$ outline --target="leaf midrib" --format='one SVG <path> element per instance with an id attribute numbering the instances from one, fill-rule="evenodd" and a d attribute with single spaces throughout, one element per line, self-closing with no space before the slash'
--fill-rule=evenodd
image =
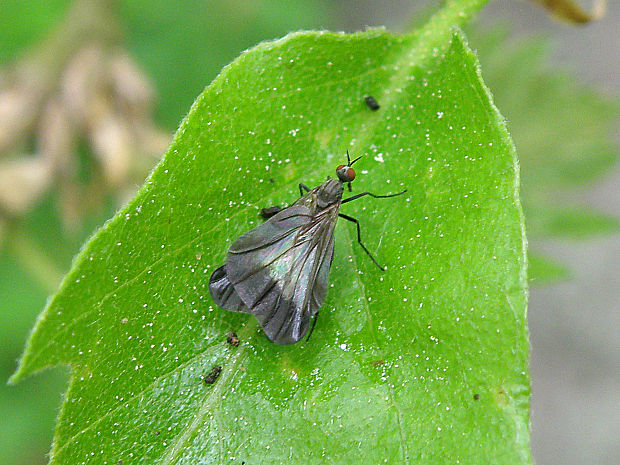
<path id="1" fill-rule="evenodd" d="M 164 465 L 176 463 L 178 457 L 186 448 L 187 441 L 191 439 L 197 428 L 204 423 L 204 417 L 209 412 L 212 405 L 216 405 L 216 400 L 221 398 L 221 392 L 224 387 L 228 387 L 228 381 L 234 377 L 241 362 L 247 355 L 246 347 L 250 345 L 249 341 L 239 347 L 233 354 L 228 357 L 222 365 L 222 372 L 215 385 L 200 407 L 192 422 L 171 446 L 161 460 L 160 464 Z M 248 340 L 253 332 L 257 332 L 258 326 L 254 319 L 249 319 L 245 326 L 238 334 L 240 340 Z M 218 423 L 218 430 L 223 426 Z M 223 456 L 219 462 L 224 463 Z"/>

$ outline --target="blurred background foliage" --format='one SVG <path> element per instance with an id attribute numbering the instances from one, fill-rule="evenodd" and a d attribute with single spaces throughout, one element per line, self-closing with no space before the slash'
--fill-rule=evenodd
<path id="1" fill-rule="evenodd" d="M 550 41 L 542 37 L 528 37 L 511 41 L 506 27 L 490 30 L 473 29 L 469 37 L 479 54 L 484 79 L 494 95 L 495 103 L 508 121 L 510 131 L 516 146 L 521 166 L 521 197 L 525 213 L 530 251 L 529 277 L 533 284 L 566 277 L 571 273 L 563 265 L 537 253 L 537 242 L 546 239 L 585 239 L 618 231 L 620 226 L 618 218 L 597 211 L 574 200 L 575 194 L 610 172 L 617 162 L 620 152 L 616 138 L 620 108 L 620 98 L 600 94 L 594 89 L 579 82 L 565 70 L 550 65 Z"/>
<path id="2" fill-rule="evenodd" d="M 14 369 L 30 328 L 84 240 L 132 195 L 161 155 L 179 123 L 203 88 L 241 51 L 263 40 L 277 38 L 297 29 L 356 30 L 368 24 L 409 24 L 416 8 L 415 2 L 331 2 L 327 0 L 247 0 L 170 2 L 159 0 L 146 3 L 135 0 L 3 0 L 0 10 L 0 337 L 3 342 L 0 354 L 0 376 L 6 381 Z M 582 239 L 619 230 L 619 220 L 574 201 L 575 192 L 607 173 L 617 160 L 620 151 L 614 138 L 620 108 L 618 99 L 600 95 L 567 73 L 549 66 L 549 44 L 544 37 L 513 40 L 507 27 L 473 24 L 467 35 L 480 56 L 483 76 L 507 120 L 521 160 L 522 192 L 531 246 L 531 279 L 541 282 L 566 276 L 570 272 L 561 264 L 537 252 L 537 242 L 547 238 Z M 15 386 L 0 385 L 0 462 L 8 465 L 45 463 L 52 437 L 54 421 L 67 378 L 67 371 L 53 370 Z"/>

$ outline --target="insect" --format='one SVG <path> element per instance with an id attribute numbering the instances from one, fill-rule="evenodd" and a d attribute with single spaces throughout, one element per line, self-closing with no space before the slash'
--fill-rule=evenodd
<path id="1" fill-rule="evenodd" d="M 379 103 L 376 100 L 373 96 L 366 96 L 364 100 L 369 108 L 374 111 L 378 110 L 380 107 Z"/>
<path id="2" fill-rule="evenodd" d="M 406 190 L 395 194 L 379 195 L 368 192 L 363 192 L 343 200 L 344 184 L 355 180 L 355 172 L 351 166 L 362 157 L 351 161 L 347 151 L 347 164 L 336 167 L 337 179 L 328 179 L 323 184 L 312 189 L 300 183 L 300 198 L 290 206 L 277 213 L 265 222 L 239 237 L 229 248 L 225 263 L 212 273 L 209 283 L 210 294 L 217 305 L 227 310 L 254 314 L 267 336 L 272 342 L 283 345 L 296 343 L 306 335 L 310 326 L 310 320 L 314 316 L 309 337 L 316 323 L 316 316 L 327 295 L 329 273 L 334 251 L 334 230 L 338 217 L 355 223 L 357 228 L 357 242 L 380 270 L 384 270 L 362 242 L 359 220 L 339 212 L 341 205 L 363 197 L 386 198 L 404 194 Z"/>
<path id="3" fill-rule="evenodd" d="M 217 365 L 212 368 L 212 369 L 210 373 L 203 378 L 204 383 L 207 384 L 214 384 L 217 379 L 222 371 L 222 367 L 218 365 Z"/>

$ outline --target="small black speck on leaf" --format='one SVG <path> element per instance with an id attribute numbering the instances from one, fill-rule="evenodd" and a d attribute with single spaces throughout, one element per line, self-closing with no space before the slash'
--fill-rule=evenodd
<path id="1" fill-rule="evenodd" d="M 479 400 L 480 396 L 477 392 L 476 394 L 474 394 L 473 398 L 475 399 L 473 400 L 477 400 L 475 401 Z"/>
<path id="2" fill-rule="evenodd" d="M 212 368 L 212 369 L 210 373 L 204 377 L 204 383 L 207 384 L 214 384 L 217 379 L 222 371 L 222 367 L 217 365 Z"/>
<path id="3" fill-rule="evenodd" d="M 374 97 L 370 96 L 366 96 L 364 100 L 369 108 L 374 111 L 378 110 L 380 107 L 380 106 Z"/>
<path id="4" fill-rule="evenodd" d="M 237 347 L 239 344 L 239 339 L 236 333 L 234 332 L 230 332 L 227 336 L 227 343 L 235 347 Z"/>

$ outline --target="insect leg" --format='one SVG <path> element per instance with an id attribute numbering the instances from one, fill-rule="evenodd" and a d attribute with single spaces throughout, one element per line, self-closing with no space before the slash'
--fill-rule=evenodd
<path id="1" fill-rule="evenodd" d="M 261 210 L 260 214 L 264 219 L 268 219 L 280 212 L 284 209 L 276 205 L 272 207 L 264 208 Z M 300 196 L 303 197 L 304 193 L 310 191 L 311 189 L 303 183 L 299 183 Z"/>
<path id="2" fill-rule="evenodd" d="M 302 183 L 299 183 L 300 197 L 304 195 L 305 192 L 309 192 L 311 190 L 309 187 Z"/>
<path id="3" fill-rule="evenodd" d="M 282 209 L 281 207 L 276 205 L 276 206 L 269 207 L 261 209 L 260 216 L 264 218 L 264 219 L 268 219 L 280 212 Z"/>
<path id="4" fill-rule="evenodd" d="M 358 242 L 363 249 L 375 264 L 383 271 L 385 271 L 385 267 L 381 266 L 372 255 L 368 249 L 364 245 L 361 240 L 361 232 L 360 225 L 358 220 L 345 214 L 339 213 L 339 216 L 343 218 L 356 224 L 357 230 Z"/>
<path id="5" fill-rule="evenodd" d="M 400 195 L 401 195 L 407 192 L 407 188 L 403 191 L 398 193 L 392 194 L 383 195 L 379 195 L 368 192 L 363 192 L 343 200 L 342 201 L 343 204 L 357 199 L 364 196 L 368 195 L 374 198 L 387 198 L 394 197 Z"/>
<path id="6" fill-rule="evenodd" d="M 319 312 L 317 312 L 314 316 L 311 328 L 306 339 L 306 343 L 309 340 L 311 335 L 314 330 L 318 318 Z"/>

